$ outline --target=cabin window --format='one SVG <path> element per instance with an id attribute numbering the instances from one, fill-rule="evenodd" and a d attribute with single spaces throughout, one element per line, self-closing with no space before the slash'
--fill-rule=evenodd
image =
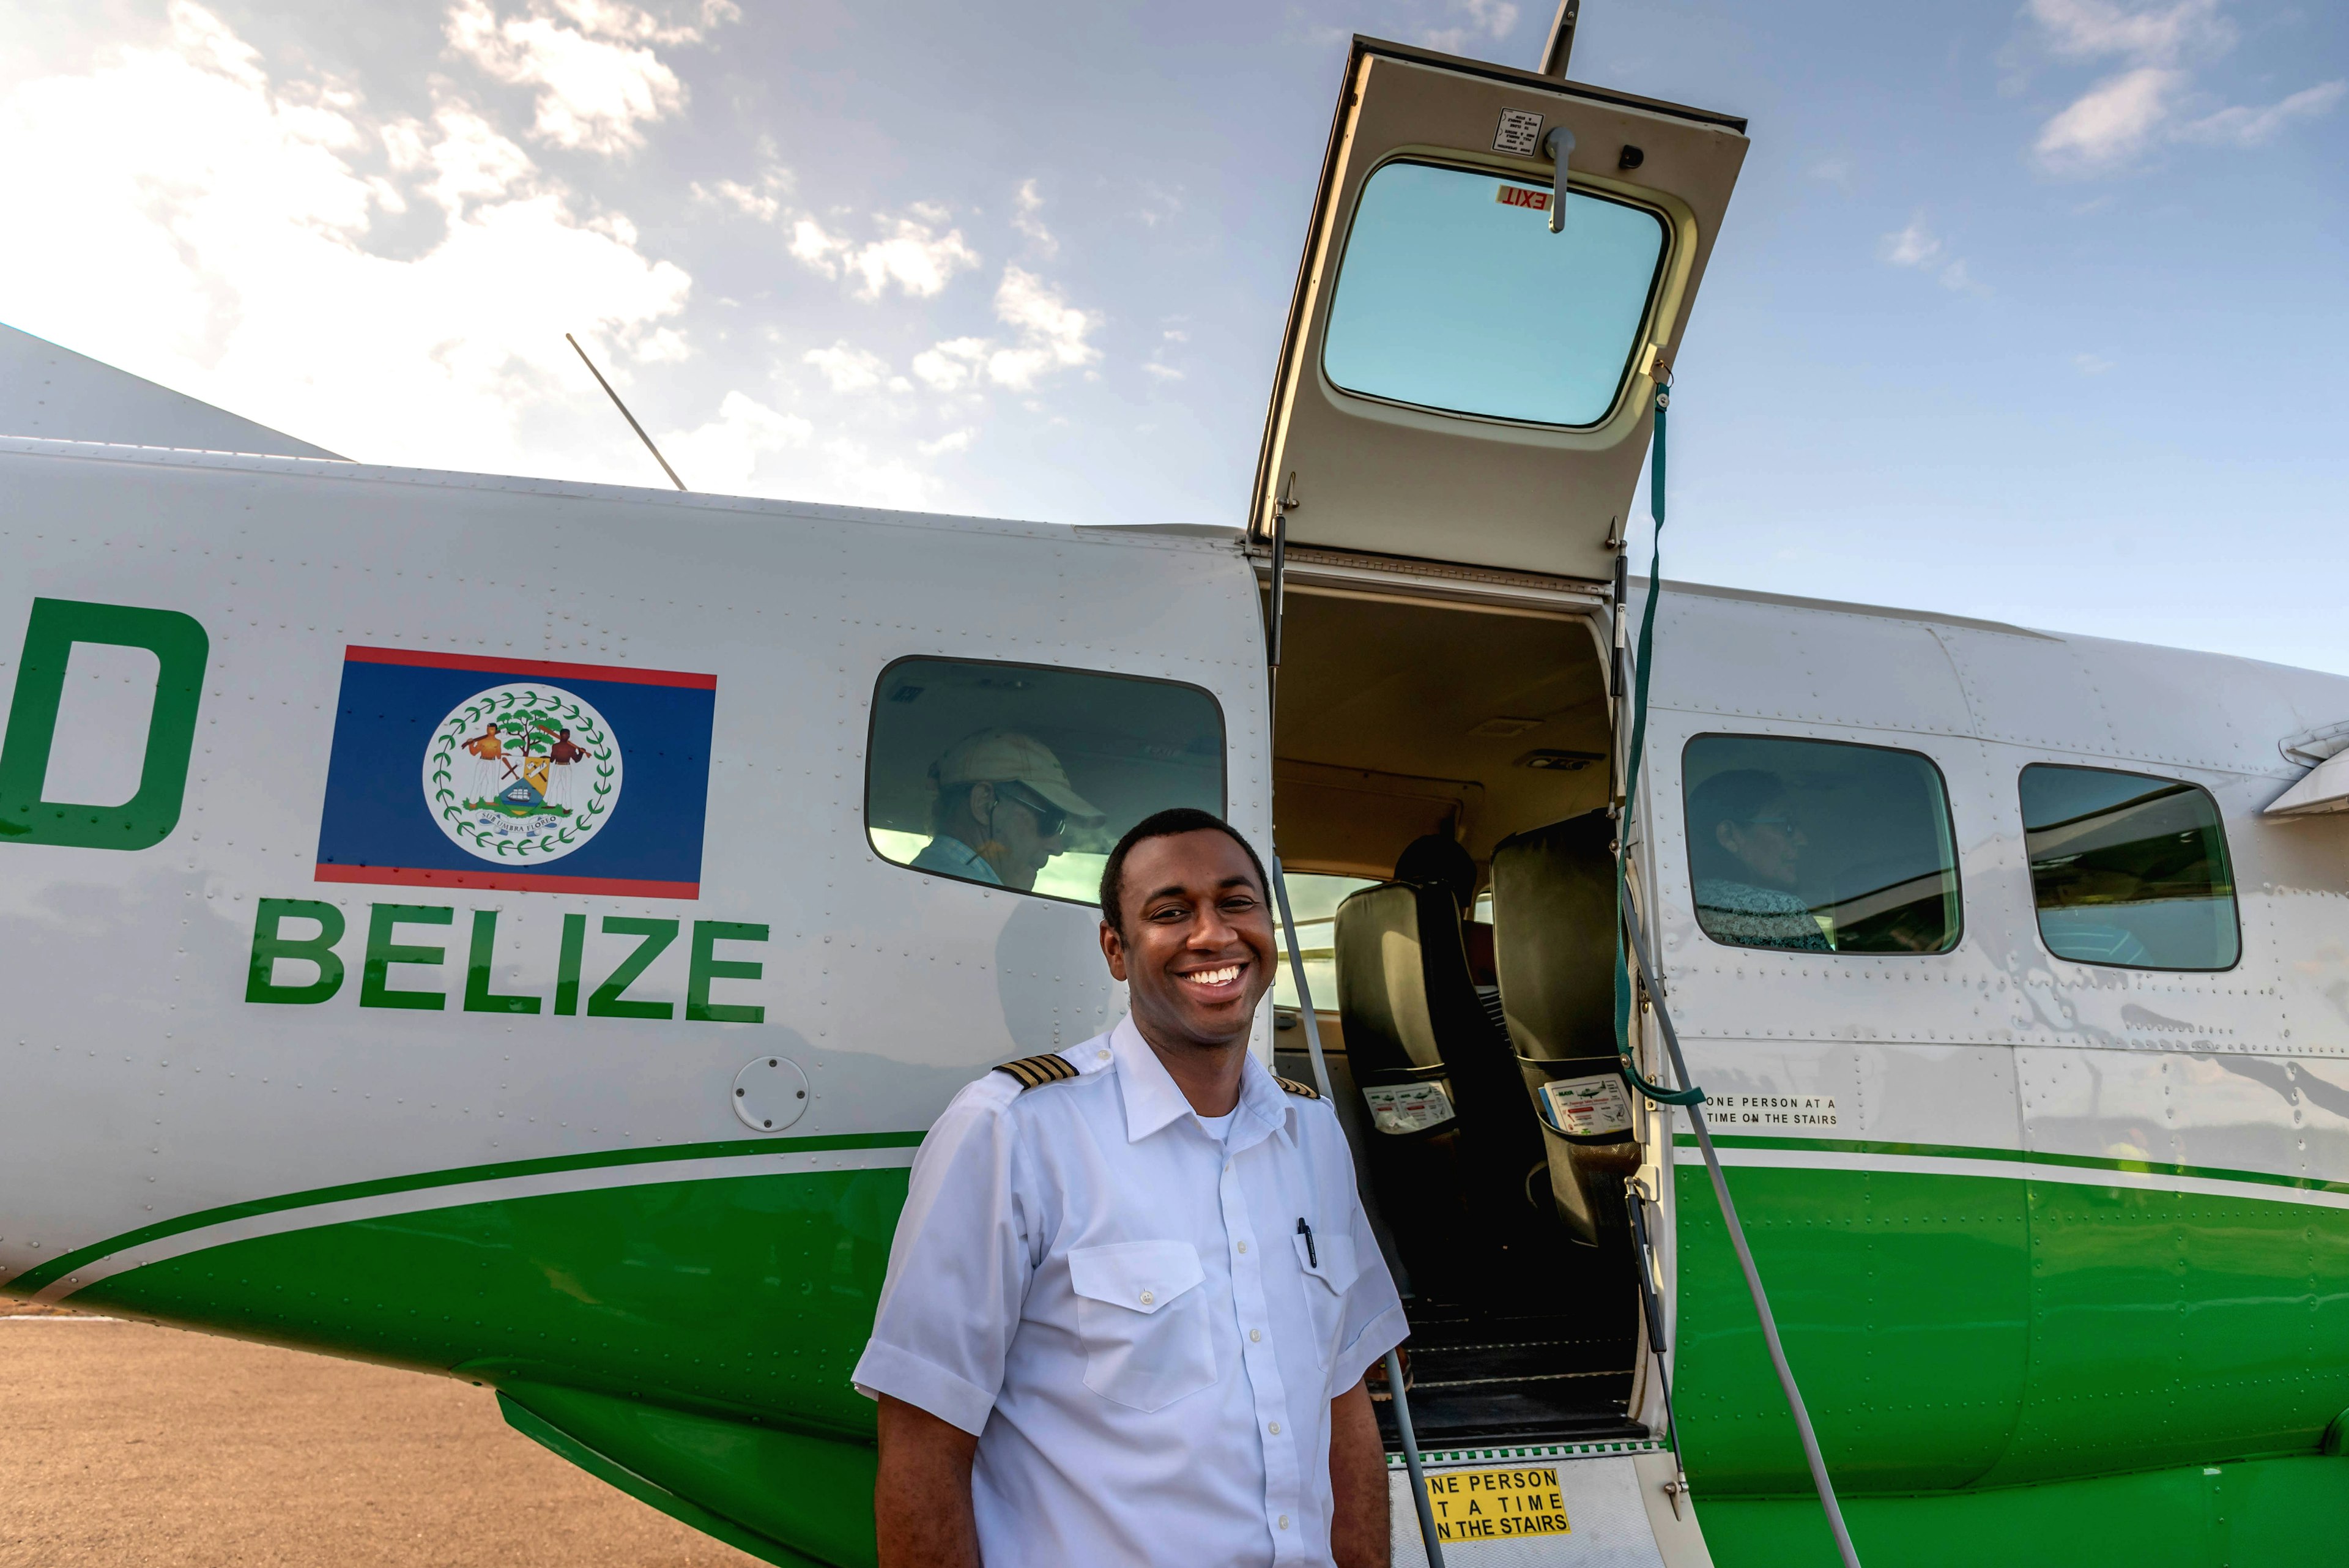
<path id="1" fill-rule="evenodd" d="M 1692 738 L 1683 754 L 1683 783 L 1692 893 L 1699 925 L 1712 940 L 1732 946 L 1849 954 L 1925 954 L 1950 951 L 1961 936 L 1961 912 L 1952 832 L 1942 775 L 1930 759 L 1913 752 L 1842 742 L 1715 733 Z"/>
<path id="2" fill-rule="evenodd" d="M 2050 953 L 2074 961 L 2151 970 L 2215 971 L 2230 969 L 2239 960 L 2240 944 L 2230 865 L 2218 809 L 2207 790 L 2178 780 L 2098 768 L 2035 764 L 2022 769 L 2019 786 L 2039 929 Z"/>
<path id="3" fill-rule="evenodd" d="M 1334 914 L 1339 904 L 1356 891 L 1379 885 L 1376 878 L 1307 872 L 1285 872 L 1307 981 L 1318 1012 L 1331 1012 L 1338 1006 L 1334 953 Z M 1299 1005 L 1288 950 L 1288 931 L 1285 925 L 1276 931 L 1277 968 L 1274 993 L 1275 1005 L 1293 1008 Z"/>
<path id="4" fill-rule="evenodd" d="M 1569 195 L 1562 234 L 1549 232 L 1547 187 L 1488 172 L 1396 161 L 1373 171 L 1359 198 L 1332 303 L 1322 359 L 1329 380 L 1348 392 L 1444 411 L 1552 426 L 1591 427 L 1607 420 L 1629 375 L 1666 250 L 1664 222 L 1651 210 L 1583 192 Z"/>
<path id="5" fill-rule="evenodd" d="M 868 755 L 866 805 L 868 836 L 875 851 L 887 861 L 938 876 L 1092 905 L 1108 852 L 1128 827 L 1160 810 L 1184 805 L 1225 814 L 1224 723 L 1216 700 L 1197 686 L 1037 665 L 911 658 L 890 664 L 875 685 Z"/>

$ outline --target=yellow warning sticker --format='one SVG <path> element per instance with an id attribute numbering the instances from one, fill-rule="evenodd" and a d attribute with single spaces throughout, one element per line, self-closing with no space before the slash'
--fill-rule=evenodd
<path id="1" fill-rule="evenodd" d="M 1570 1528 L 1555 1468 L 1527 1468 L 1506 1469 L 1453 1470 L 1424 1477 L 1440 1541 L 1446 1543 L 1480 1540 L 1569 1534 Z"/>

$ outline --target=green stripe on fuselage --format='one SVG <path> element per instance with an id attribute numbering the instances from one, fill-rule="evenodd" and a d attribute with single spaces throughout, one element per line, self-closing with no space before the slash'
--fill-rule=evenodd
<path id="1" fill-rule="evenodd" d="M 2018 1159 L 2011 1176 L 1885 1168 L 1839 1150 L 1819 1164 L 1731 1164 L 1728 1178 L 1828 1460 L 1841 1485 L 1857 1494 L 2000 1486 L 2314 1452 L 2325 1426 L 2349 1404 L 2349 1211 L 2285 1198 L 2170 1190 L 2143 1183 L 2034 1179 Z M 1680 1164 L 1680 1337 L 1676 1397 L 1698 1496 L 1798 1494 L 1809 1480 L 1703 1170 Z"/>
<path id="2" fill-rule="evenodd" d="M 74 1270 L 135 1246 L 233 1220 L 350 1199 L 462 1186 L 487 1181 L 579 1170 L 619 1168 L 745 1155 L 771 1155 L 918 1146 L 926 1134 L 918 1132 L 889 1132 L 786 1138 L 744 1138 L 637 1149 L 616 1149 L 415 1173 L 344 1184 L 219 1206 L 141 1227 L 72 1251 L 16 1276 L 1 1287 L 12 1293 L 32 1295 Z"/>

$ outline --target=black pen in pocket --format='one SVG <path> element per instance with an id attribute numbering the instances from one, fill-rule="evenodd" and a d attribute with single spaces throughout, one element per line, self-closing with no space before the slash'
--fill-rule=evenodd
<path id="1" fill-rule="evenodd" d="M 1318 1268 L 1318 1255 L 1311 1228 L 1303 1217 L 1299 1217 L 1297 1223 L 1297 1233 L 1304 1238 L 1309 1260 L 1309 1266 Z"/>

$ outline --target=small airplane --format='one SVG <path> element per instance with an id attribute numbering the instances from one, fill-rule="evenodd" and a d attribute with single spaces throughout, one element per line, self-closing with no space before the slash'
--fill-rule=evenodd
<path id="1" fill-rule="evenodd" d="M 1217 810 L 1286 864 L 1299 978 L 1268 1003 L 1257 1047 L 1300 1080 L 1319 1052 L 1413 1324 L 1402 1401 L 1388 1380 L 1398 1562 L 1773 1565 L 1828 1561 L 1829 1532 L 1688 1114 L 1647 1091 L 1695 1084 L 1859 1556 L 1871 1564 L 2302 1563 L 2336 1559 L 2349 1512 L 2349 680 L 1972 618 L 1631 578 L 1626 512 L 1748 140 L 1742 119 L 1566 81 L 1570 3 L 1535 72 L 1358 37 L 1348 52 L 1247 510 L 1228 528 L 1060 526 L 357 465 L 149 387 L 128 424 L 10 422 L 0 444 L 0 642 L 13 651 L 0 779 L 8 1094 L 0 1102 L 0 1288 L 21 1295 L 439 1373 L 492 1389 L 512 1425 L 616 1488 L 774 1564 L 873 1561 L 873 1411 L 851 1387 L 916 1146 L 955 1090 L 1007 1059 L 1075 1046 L 1120 1012 L 1094 942 L 1098 868 L 1123 827 L 1172 805 Z M 1619 844 L 1647 960 L 1633 987 L 1618 958 Z M 1617 1070 L 1620 1004 L 1638 1077 Z M 1654 603 L 1652 655 L 1628 629 Z"/>

